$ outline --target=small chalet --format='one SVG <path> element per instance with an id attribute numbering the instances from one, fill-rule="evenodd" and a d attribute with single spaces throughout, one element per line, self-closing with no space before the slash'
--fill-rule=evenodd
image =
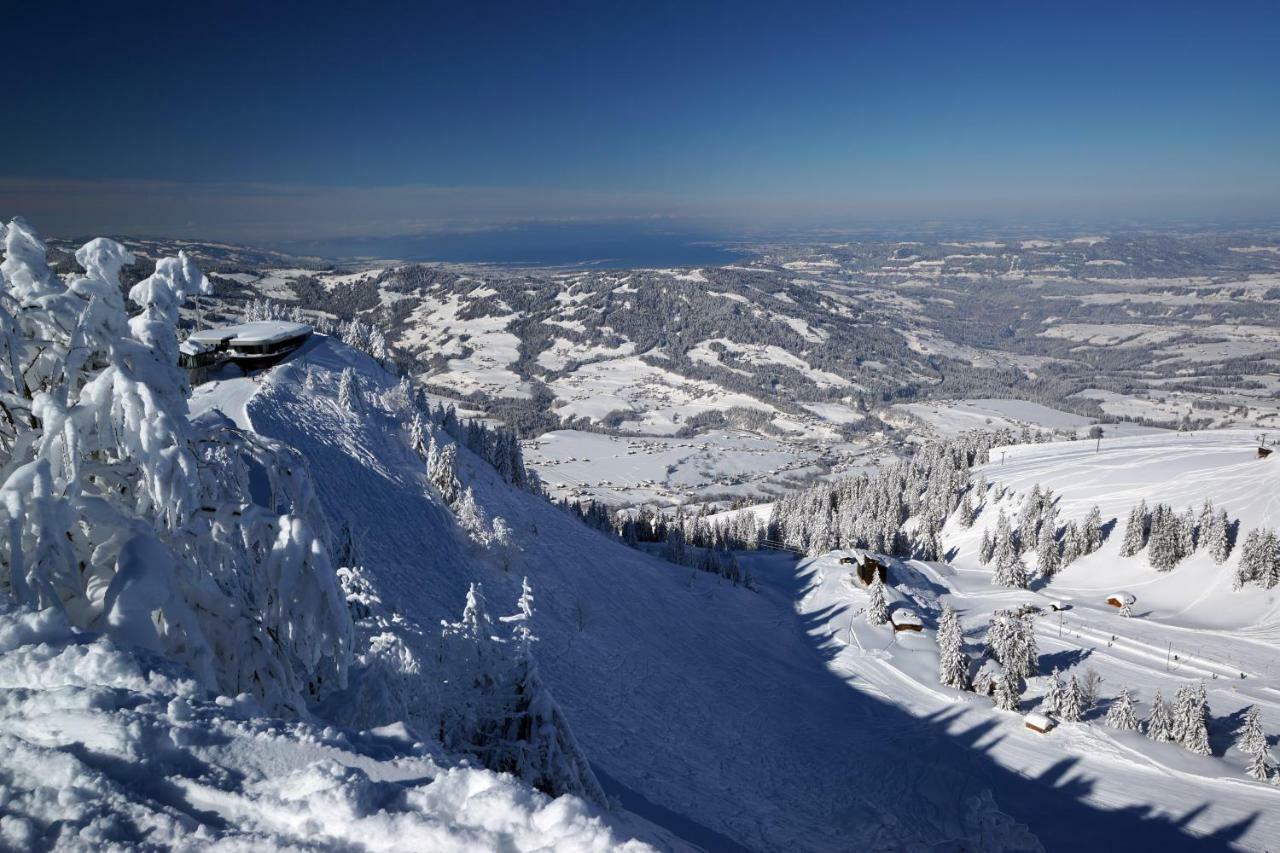
<path id="1" fill-rule="evenodd" d="M 1110 606 L 1121 609 L 1127 606 L 1132 606 L 1136 601 L 1136 596 L 1130 593 L 1121 591 L 1113 593 L 1107 597 L 1106 602 Z"/>
<path id="2" fill-rule="evenodd" d="M 1031 730 L 1040 734 L 1046 734 L 1056 726 L 1056 722 L 1049 716 L 1036 712 L 1031 712 L 1024 716 L 1024 723 L 1027 729 Z"/>
<path id="3" fill-rule="evenodd" d="M 1273 448 L 1261 447 L 1257 447 L 1257 459 L 1265 459 L 1271 455 L 1273 451 Z"/>
<path id="4" fill-rule="evenodd" d="M 1003 668 L 996 660 L 989 658 L 981 663 L 971 681 L 973 691 L 979 695 L 989 696 L 993 694 L 997 685 L 1005 676 Z"/>
<path id="5" fill-rule="evenodd" d="M 882 583 L 888 583 L 887 565 L 867 552 L 859 549 L 853 551 L 851 555 L 847 555 L 840 558 L 840 564 L 856 566 L 855 571 L 858 581 L 865 586 L 869 586 L 877 574 Z"/>
<path id="6" fill-rule="evenodd" d="M 892 612 L 889 618 L 895 632 L 909 631 L 920 632 L 923 628 L 923 622 L 914 611 L 907 609 L 899 609 Z"/>

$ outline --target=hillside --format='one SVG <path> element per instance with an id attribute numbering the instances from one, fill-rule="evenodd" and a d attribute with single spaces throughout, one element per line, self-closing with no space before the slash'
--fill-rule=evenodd
<path id="1" fill-rule="evenodd" d="M 1027 784 L 1016 754 L 971 749 L 973 731 L 907 703 L 898 692 L 861 676 L 850 684 L 824 634 L 846 626 L 845 608 L 804 593 L 815 567 L 761 555 L 753 560 L 762 588 L 758 594 L 660 561 L 607 540 L 541 499 L 509 488 L 488 466 L 464 454 L 460 469 L 490 515 L 517 520 L 517 549 L 507 572 L 464 539 L 422 481 L 423 471 L 395 429 L 379 428 L 376 416 L 356 425 L 341 415 L 331 395 L 335 371 L 354 364 L 370 390 L 392 390 L 393 381 L 359 353 L 320 340 L 298 358 L 270 373 L 244 408 L 254 429 L 304 449 L 332 522 L 359 530 L 365 566 L 376 589 L 407 620 L 398 639 L 413 648 L 417 629 L 453 613 L 470 580 L 483 580 L 489 600 L 513 598 L 524 575 L 538 593 L 537 629 L 542 667 L 607 790 L 630 809 L 707 849 L 828 849 L 852 843 L 871 845 L 981 838 L 984 849 L 1037 847 L 1031 835 L 1090 844 L 1132 821 L 1121 812 L 1097 811 L 1143 800 L 1124 795 L 1131 778 L 1064 796 L 1053 774 Z M 1175 849 L 1197 843 L 1152 816 L 1142 830 Z M 1236 833 L 1231 811 L 1194 820 L 1195 831 Z M 926 796 L 931 808 L 908 826 L 901 823 L 895 804 Z M 1192 798 L 1196 787 L 1173 785 L 1175 801 Z M 224 392 L 214 386 L 196 397 L 218 400 Z M 388 688 L 366 681 L 361 689 L 380 693 Z M 355 709 L 366 704 L 356 698 L 338 703 Z M 304 393 L 307 372 L 315 391 Z"/>
<path id="2" fill-rule="evenodd" d="M 1076 789 L 1087 802 L 1183 817 L 1189 831 L 1220 834 L 1250 849 L 1270 849 L 1279 842 L 1280 789 L 1246 777 L 1247 756 L 1232 744 L 1248 705 L 1257 705 L 1266 732 L 1280 731 L 1280 672 L 1274 662 L 1280 635 L 1280 590 L 1232 585 L 1240 547 L 1220 566 L 1200 549 L 1166 573 L 1150 567 L 1146 548 L 1130 558 L 1119 556 L 1128 511 L 1140 500 L 1199 508 L 1207 498 L 1239 522 L 1239 540 L 1252 528 L 1280 522 L 1274 461 L 1256 459 L 1257 434 L 1231 430 L 1132 437 L 999 448 L 973 475 L 991 483 L 973 526 L 965 529 L 953 517 L 943 532 L 948 562 L 890 561 L 890 609 L 911 608 L 923 617 L 926 629 L 920 634 L 900 634 L 866 623 L 867 590 L 852 582 L 841 550 L 800 563 L 806 589 L 799 610 L 814 619 L 814 634 L 826 640 L 831 669 L 850 684 L 969 738 L 1002 765 Z M 995 611 L 1028 605 L 1040 610 L 1031 614 L 1039 654 L 1020 712 L 1042 707 L 1052 669 L 1061 669 L 1063 679 L 1099 675 L 1099 703 L 1080 723 L 1063 723 L 1046 736 L 1027 731 L 1021 715 L 995 709 L 990 699 L 940 685 L 937 630 L 944 604 L 958 611 L 969 655 L 980 655 Z M 1002 509 L 1015 519 L 1027 495 L 1036 487 L 1054 491 L 1060 522 L 1081 522 L 1098 505 L 1107 537 L 1101 548 L 1070 563 L 1047 584 L 1036 578 L 1026 591 L 993 584 L 992 568 L 979 563 L 979 541 Z M 1122 688 L 1131 691 L 1139 720 L 1148 718 L 1157 689 L 1169 700 L 1180 686 L 1206 684 L 1210 757 L 1105 725 L 1104 718 Z M 1119 590 L 1136 596 L 1133 618 L 1124 618 L 1105 599 Z"/>
<path id="3" fill-rule="evenodd" d="M 748 435 L 762 453 L 748 464 L 667 478 L 555 477 L 566 454 L 530 455 L 559 495 L 586 495 L 617 502 L 620 480 L 652 501 L 766 499 L 820 474 L 857 468 L 921 435 L 945 433 L 963 422 L 1040 426 L 1067 434 L 1102 419 L 1160 426 L 1274 426 L 1280 411 L 1275 405 L 1277 254 L 1257 249 L 1258 235 L 1232 236 L 1121 235 L 1075 238 L 831 242 L 760 246 L 755 256 L 738 264 L 687 269 L 559 270 L 384 262 L 308 269 L 304 262 L 220 266 L 208 315 L 234 316 L 261 297 L 310 317 L 357 318 L 378 328 L 414 377 L 435 393 L 510 424 L 529 439 L 573 429 L 575 441 L 602 442 L 584 433 L 607 434 L 615 454 L 636 450 L 655 466 L 676 441 L 700 435 L 720 447 Z"/>

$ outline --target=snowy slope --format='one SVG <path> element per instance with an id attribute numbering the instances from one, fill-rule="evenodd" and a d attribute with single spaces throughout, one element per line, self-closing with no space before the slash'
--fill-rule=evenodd
<path id="1" fill-rule="evenodd" d="M 74 632 L 52 611 L 0 611 L 0 848 L 10 850 L 79 849 L 328 849 L 472 851 L 481 849 L 591 851 L 652 849 L 615 831 L 585 803 L 570 796 L 553 800 L 502 774 L 450 765 L 413 738 L 402 725 L 362 731 L 266 718 L 249 698 L 207 697 L 182 669 L 146 653 Z"/>
<path id="2" fill-rule="evenodd" d="M 1209 500 L 1239 521 L 1238 542 L 1253 527 L 1280 527 L 1280 469 L 1273 459 L 1256 459 L 1257 432 L 1241 430 L 1219 430 L 1189 434 L 1169 433 L 1111 439 L 1032 445 L 1002 449 L 992 463 L 974 472 L 1012 490 L 1003 505 L 1007 513 L 1017 512 L 1022 498 L 1037 482 L 1060 495 L 1059 509 L 1062 521 L 1083 519 L 1092 505 L 1099 505 L 1104 523 L 1116 518 L 1115 528 L 1101 550 L 1074 563 L 1050 584 L 1050 595 L 1093 604 L 1120 588 L 1138 595 L 1139 609 L 1155 620 L 1186 628 L 1238 628 L 1275 626 L 1280 619 L 1280 590 L 1231 590 L 1232 570 L 1239 560 L 1239 543 L 1225 565 L 1217 567 L 1202 549 L 1165 574 L 1150 568 L 1145 550 L 1132 558 L 1119 558 L 1119 549 L 1127 514 L 1139 500 L 1167 503 L 1179 512 Z M 969 532 L 952 525 L 946 530 L 946 545 L 960 549 L 953 563 L 960 569 L 976 568 L 977 542 L 986 523 L 994 524 L 995 504 Z"/>
<path id="3" fill-rule="evenodd" d="M 800 564 L 807 584 L 799 607 L 829 644 L 831 670 L 857 689 L 879 695 L 912 714 L 944 721 L 949 732 L 972 732 L 996 762 L 1036 778 L 1067 779 L 1085 801 L 1106 808 L 1149 809 L 1178 818 L 1189 831 L 1256 850 L 1280 847 L 1280 788 L 1246 778 L 1247 757 L 1232 744 L 1246 707 L 1257 704 L 1267 733 L 1280 732 L 1280 595 L 1256 586 L 1233 590 L 1232 579 L 1240 548 L 1220 567 L 1201 550 L 1165 574 L 1149 567 L 1145 549 L 1129 559 L 1118 556 L 1125 518 L 1136 501 L 1168 502 L 1178 511 L 1209 499 L 1240 522 L 1238 540 L 1252 527 L 1280 524 L 1279 468 L 1256 457 L 1256 432 L 1216 431 L 1191 434 L 1168 433 L 1113 439 L 1018 446 L 995 450 L 992 462 L 975 470 L 993 485 L 972 529 L 951 520 L 943 532 L 949 563 L 894 562 L 889 595 L 925 617 L 925 632 L 905 635 L 868 625 L 862 614 L 868 598 L 835 552 Z M 959 612 L 972 656 L 980 654 L 988 619 L 995 610 L 1027 604 L 1043 609 L 1035 619 L 1041 677 L 1058 667 L 1067 678 L 1096 670 L 1102 678 L 1100 707 L 1081 723 L 1061 726 L 1047 737 L 1026 731 L 1021 716 L 996 710 L 989 699 L 939 686 L 934 626 L 944 603 Z M 1080 521 L 1098 504 L 1104 523 L 1119 519 L 1101 549 L 1070 564 L 1047 585 L 1035 581 L 1029 591 L 993 586 L 991 567 L 978 564 L 978 541 L 1001 509 L 1015 518 L 1026 494 L 1037 484 L 1058 494 L 1059 522 Z M 1101 716 L 1122 687 L 1130 690 L 1144 719 L 1157 689 L 1169 698 L 1182 684 L 1207 685 L 1211 757 L 1196 756 L 1181 747 L 1104 727 Z M 1122 618 L 1104 599 L 1120 588 L 1136 594 L 1135 618 Z M 1044 693 L 1046 678 L 1031 678 L 1021 711 L 1034 710 Z M 1057 599 L 1070 608 L 1055 614 L 1048 605 Z M 1002 501 L 994 500 L 996 485 L 1010 491 Z"/>
<path id="4" fill-rule="evenodd" d="M 254 429 L 296 445 L 307 458 L 333 524 L 359 531 L 363 560 L 381 595 L 403 614 L 403 643 L 413 647 L 423 629 L 457 613 L 468 581 L 482 580 L 490 601 L 514 600 L 521 576 L 528 575 L 539 600 L 534 623 L 542 669 L 607 789 L 629 809 L 708 849 L 832 849 L 961 846 L 984 849 L 1067 849 L 1137 832 L 1174 850 L 1196 845 L 1170 820 L 1117 810 L 1135 806 L 1134 798 L 1084 802 L 1086 792 L 1048 773 L 1031 782 L 977 744 L 981 734 L 955 730 L 946 715 L 918 716 L 887 693 L 832 669 L 828 626 L 845 608 L 808 606 L 802 598 L 808 577 L 787 560 L 762 555 L 751 569 L 763 585 L 757 594 L 657 560 L 606 539 L 537 497 L 510 489 L 484 464 L 462 452 L 463 474 L 489 512 L 513 523 L 519 550 L 508 574 L 466 542 L 425 481 L 422 467 L 388 419 L 352 420 L 339 411 L 333 399 L 338 369 L 354 365 L 367 388 L 389 387 L 392 381 L 363 356 L 319 338 L 300 357 L 270 373 L 245 408 Z M 361 692 L 395 688 L 357 680 L 350 705 L 358 707 Z M 308 364 L 314 391 L 305 389 Z"/>

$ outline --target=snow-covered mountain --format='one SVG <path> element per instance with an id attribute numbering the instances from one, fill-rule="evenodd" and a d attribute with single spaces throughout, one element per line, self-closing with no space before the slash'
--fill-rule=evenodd
<path id="1" fill-rule="evenodd" d="M 51 273 L 33 233 L 18 221 L 6 231 L 4 399 L 4 500 L 10 523 L 0 581 L 1 831 L 7 846 L 279 846 L 387 849 L 1036 849 L 1273 847 L 1280 843 L 1280 789 L 1252 780 L 1231 736 L 1252 704 L 1268 734 L 1280 728 L 1276 590 L 1255 579 L 1235 588 L 1248 531 L 1276 527 L 1273 459 L 1259 459 L 1253 432 L 1222 431 L 1015 444 L 1011 435 L 982 439 L 971 471 L 962 445 L 924 445 L 909 466 L 795 495 L 756 515 L 815 556 L 749 548 L 737 555 L 753 586 L 680 565 L 595 529 L 519 481 L 482 436 L 370 355 L 320 334 L 276 367 L 249 376 L 227 373 L 187 394 L 174 368 L 179 305 L 206 285 L 189 257 L 163 261 L 128 294 L 144 311 L 129 321 L 115 278 L 128 253 L 108 240 L 89 244 L 70 283 Z M 1168 572 L 1148 565 L 1165 529 L 1159 520 L 1138 553 L 1120 556 L 1127 518 L 1137 501 L 1198 509 L 1206 498 L 1229 516 L 1233 549 L 1223 562 L 1211 557 L 1207 524 Z M 1099 718 L 1127 688 L 1145 717 L 1158 687 L 1167 694 L 1206 683 L 1208 755 L 1103 725 Z M 1033 635 L 1039 650 L 1006 712 L 978 692 L 938 684 L 940 657 L 961 653 L 977 669 L 984 643 L 1000 650 L 1006 679 L 1015 662 L 996 630 Z M 1044 578 L 1004 587 L 979 553 L 1004 512 L 1028 544 L 1023 569 L 1042 569 L 1041 540 L 1063 554 L 1097 505 L 1102 538 Z M 1021 713 L 1043 707 L 1052 669 L 1085 684 L 1090 667 L 1102 676 L 1096 707 L 1042 735 L 1027 728 Z M 874 505 L 893 509 L 884 589 L 856 580 Z M 922 631 L 896 631 L 867 617 L 878 595 L 891 615 L 914 610 Z M 1116 592 L 1135 596 L 1127 618 L 1105 601 Z"/>
<path id="2" fill-rule="evenodd" d="M 956 426 L 1030 425 L 1067 433 L 1104 419 L 1149 426 L 1269 426 L 1280 414 L 1275 404 L 1277 255 L 1264 236 L 1115 236 L 762 245 L 749 261 L 719 267 L 637 270 L 525 270 L 441 264 L 359 263 L 323 268 L 303 260 L 238 265 L 209 250 L 218 267 L 208 316 L 240 314 L 252 299 L 271 299 L 283 310 L 365 322 L 379 328 L 407 370 L 434 393 L 509 424 L 531 441 L 529 458 L 558 495 L 600 498 L 614 504 L 768 498 L 820 474 L 864 467 L 923 434 L 945 434 Z M 568 444 L 594 444 L 590 458 L 624 462 L 582 470 Z M 704 448 L 693 443 L 736 454 L 733 465 L 708 465 Z"/>

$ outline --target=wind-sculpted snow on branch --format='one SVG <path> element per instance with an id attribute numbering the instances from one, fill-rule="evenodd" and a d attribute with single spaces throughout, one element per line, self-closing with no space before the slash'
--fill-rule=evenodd
<path id="1" fill-rule="evenodd" d="M 5 403 L 15 412 L 27 399 L 27 419 L 12 419 L 0 490 L 7 530 L 0 551 L 8 570 L 0 578 L 0 588 L 21 605 L 61 610 L 79 629 L 103 631 L 122 643 L 142 646 L 187 664 L 206 687 L 227 694 L 251 693 L 269 710 L 305 711 L 304 697 L 344 683 L 352 627 L 327 554 L 327 530 L 304 466 L 292 451 L 217 424 L 194 425 L 188 420 L 184 376 L 177 366 L 176 326 L 182 301 L 205 285 L 205 278 L 186 255 L 159 261 L 155 273 L 129 291 L 143 312 L 129 321 L 119 294 L 119 271 L 133 256 L 112 240 L 93 240 L 76 254 L 86 273 L 66 286 L 47 269 L 43 246 L 26 224 L 17 219 L 7 229 L 3 275 L 7 355 L 18 370 L 6 369 Z M 270 484 L 268 497 L 252 494 L 251 471 Z M 23 391 L 14 378 L 37 377 L 39 383 Z"/>

